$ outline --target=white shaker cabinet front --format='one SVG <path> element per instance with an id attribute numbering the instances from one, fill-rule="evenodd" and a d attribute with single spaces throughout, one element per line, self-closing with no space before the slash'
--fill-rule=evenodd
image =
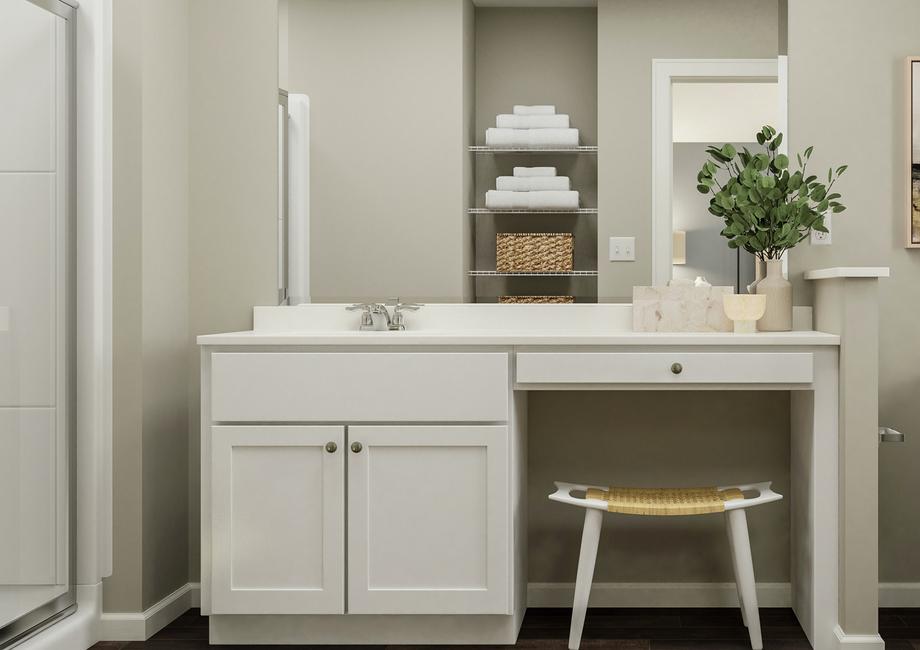
<path id="1" fill-rule="evenodd" d="M 211 526 L 212 530 L 211 583 L 212 613 L 220 614 L 344 614 L 345 548 L 345 431 L 343 426 L 273 426 L 215 426 L 211 428 Z"/>
<path id="2" fill-rule="evenodd" d="M 510 527 L 508 429 L 504 426 L 348 426 L 348 613 L 353 614 L 510 614 Z"/>

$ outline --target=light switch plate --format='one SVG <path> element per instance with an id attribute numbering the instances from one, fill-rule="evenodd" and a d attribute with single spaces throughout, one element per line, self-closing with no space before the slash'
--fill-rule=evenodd
<path id="1" fill-rule="evenodd" d="M 609 261 L 635 261 L 635 237 L 609 237 Z"/>

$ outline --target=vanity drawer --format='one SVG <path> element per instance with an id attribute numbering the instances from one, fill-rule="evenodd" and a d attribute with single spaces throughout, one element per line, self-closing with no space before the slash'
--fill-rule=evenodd
<path id="1" fill-rule="evenodd" d="M 813 382 L 813 355 L 809 353 L 593 353 L 540 353 L 520 352 L 516 359 L 516 382 L 520 384 L 584 383 L 643 384 L 687 383 L 692 384 L 800 384 Z"/>
<path id="2" fill-rule="evenodd" d="M 338 421 L 447 422 L 456 421 L 500 422 L 508 420 L 509 381 L 509 355 L 502 353 L 220 353 L 211 354 L 211 420 L 217 422 L 321 422 Z"/>

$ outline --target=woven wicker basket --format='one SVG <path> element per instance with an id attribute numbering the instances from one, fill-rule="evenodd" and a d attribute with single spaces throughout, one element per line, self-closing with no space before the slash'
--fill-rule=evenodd
<path id="1" fill-rule="evenodd" d="M 569 233 L 498 233 L 496 239 L 496 247 L 497 271 L 502 273 L 519 272 L 567 272 L 573 270 L 574 245 L 573 235 Z"/>
<path id="2" fill-rule="evenodd" d="M 556 295 L 534 295 L 530 296 L 499 296 L 499 303 L 504 304 L 570 304 L 575 302 L 574 296 Z"/>

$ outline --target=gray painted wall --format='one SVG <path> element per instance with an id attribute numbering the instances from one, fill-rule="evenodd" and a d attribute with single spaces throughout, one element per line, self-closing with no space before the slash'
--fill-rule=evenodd
<path id="1" fill-rule="evenodd" d="M 920 581 L 920 555 L 916 552 L 920 533 L 920 515 L 914 495 L 920 493 L 920 399 L 920 332 L 915 321 L 920 301 L 920 251 L 904 250 L 905 190 L 904 148 L 909 138 L 903 127 L 906 117 L 903 59 L 920 51 L 916 28 L 920 20 L 920 5 L 909 0 L 893 0 L 883 4 L 810 0 L 789 2 L 789 84 L 790 147 L 793 152 L 815 145 L 815 170 L 849 162 L 850 168 L 839 186 L 848 210 L 833 218 L 833 245 L 826 247 L 799 246 L 789 257 L 796 304 L 810 304 L 814 289 L 800 277 L 803 270 L 840 265 L 890 265 L 892 277 L 880 283 L 880 375 L 879 422 L 907 433 L 907 443 L 881 446 L 879 454 L 880 581 Z M 814 29 L 816 24 L 827 24 L 831 29 Z M 854 42 L 866 43 L 866 47 L 852 48 Z"/>
<path id="2" fill-rule="evenodd" d="M 189 528 L 188 389 L 186 383 L 176 379 L 186 373 L 188 349 L 188 101 L 188 0 L 165 0 L 153 3 L 130 0 L 114 4 L 113 22 L 115 38 L 114 107 L 114 295 L 113 316 L 115 373 L 114 378 L 114 574 L 105 581 L 104 602 L 105 611 L 138 611 L 149 607 L 188 581 Z"/>

